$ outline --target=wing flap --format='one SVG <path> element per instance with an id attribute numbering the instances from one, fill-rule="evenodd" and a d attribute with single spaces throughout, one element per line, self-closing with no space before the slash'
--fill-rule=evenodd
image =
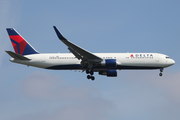
<path id="1" fill-rule="evenodd" d="M 68 48 L 70 51 L 71 52 L 79 59 L 83 59 L 82 56 L 71 48 L 70 47 Z"/>

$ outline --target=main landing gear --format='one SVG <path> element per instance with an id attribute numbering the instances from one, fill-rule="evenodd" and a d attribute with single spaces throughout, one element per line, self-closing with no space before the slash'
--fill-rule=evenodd
<path id="1" fill-rule="evenodd" d="M 161 73 L 163 72 L 163 68 L 160 68 L 160 71 L 159 76 L 160 76 L 164 75 Z"/>
<path id="2" fill-rule="evenodd" d="M 87 79 L 95 80 L 95 77 L 93 76 L 94 72 L 92 70 L 88 70 L 87 68 L 86 73 L 91 75 L 87 75 Z"/>

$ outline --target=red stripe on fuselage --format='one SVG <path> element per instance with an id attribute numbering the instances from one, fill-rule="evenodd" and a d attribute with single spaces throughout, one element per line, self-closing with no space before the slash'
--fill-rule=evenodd
<path id="1" fill-rule="evenodd" d="M 21 56 L 22 55 L 24 51 L 27 44 L 27 42 L 19 35 L 13 35 L 9 36 L 9 37 L 18 43 L 19 43 L 19 48 Z M 13 43 L 13 46 L 15 50 L 16 53 L 18 53 L 17 47 L 16 43 L 15 46 Z"/>

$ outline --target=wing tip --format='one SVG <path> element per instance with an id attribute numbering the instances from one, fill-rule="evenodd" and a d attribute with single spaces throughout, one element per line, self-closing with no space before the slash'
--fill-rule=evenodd
<path id="1" fill-rule="evenodd" d="M 60 40 L 67 40 L 59 31 L 56 27 L 57 26 L 53 26 L 54 29 L 57 35 Z"/>

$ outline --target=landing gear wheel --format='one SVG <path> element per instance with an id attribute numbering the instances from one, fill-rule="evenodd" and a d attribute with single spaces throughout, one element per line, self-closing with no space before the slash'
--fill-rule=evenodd
<path id="1" fill-rule="evenodd" d="M 87 74 L 91 73 L 90 72 L 87 68 L 86 73 Z"/>
<path id="2" fill-rule="evenodd" d="M 94 75 L 93 77 L 92 75 L 91 78 L 94 82 L 95 78 Z"/>
<path id="3" fill-rule="evenodd" d="M 160 71 L 159 76 L 160 76 L 164 75 L 162 73 L 164 68 L 160 68 Z"/>
<path id="4" fill-rule="evenodd" d="M 90 73 L 92 75 L 95 73 L 91 70 Z"/>
<path id="5" fill-rule="evenodd" d="M 90 69 L 91 70 L 87 69 L 86 72 L 87 74 L 91 74 L 89 75 L 87 75 L 87 79 L 95 80 L 95 77 L 91 75 L 95 74 L 94 73 L 94 71 Z"/>
<path id="6" fill-rule="evenodd" d="M 91 79 L 91 76 L 89 75 L 87 75 L 87 79 Z"/>
<path id="7" fill-rule="evenodd" d="M 93 76 L 87 75 L 87 79 L 95 80 L 95 77 Z"/>

